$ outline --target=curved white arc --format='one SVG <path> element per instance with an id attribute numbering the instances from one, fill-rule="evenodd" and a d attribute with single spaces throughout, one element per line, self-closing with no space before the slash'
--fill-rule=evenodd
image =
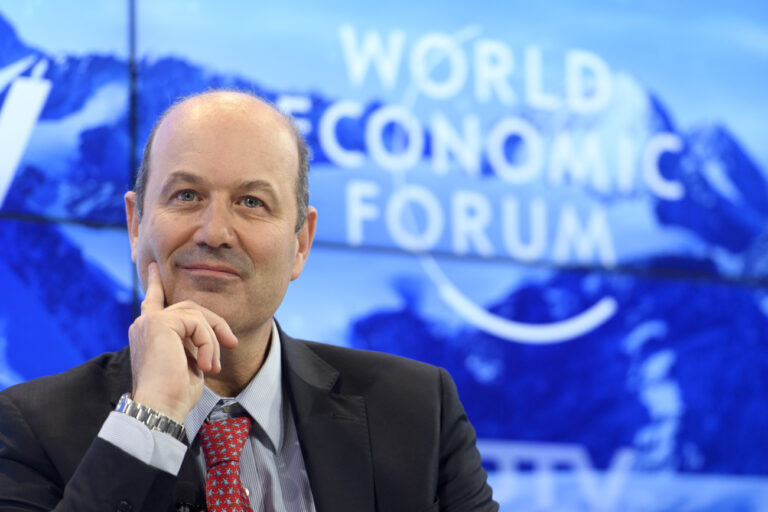
<path id="1" fill-rule="evenodd" d="M 493 314 L 482 308 L 463 295 L 444 274 L 431 257 L 425 256 L 422 261 L 426 271 L 438 288 L 439 295 L 454 311 L 477 328 L 503 339 L 510 341 L 529 344 L 549 344 L 565 342 L 590 332 L 601 325 L 616 313 L 618 306 L 614 297 L 604 297 L 585 311 L 566 320 L 544 324 L 530 324 L 513 321 Z"/>
<path id="2" fill-rule="evenodd" d="M 615 299 L 611 297 L 604 297 L 584 312 L 567 320 L 545 324 L 527 324 L 513 321 L 497 316 L 478 306 L 469 300 L 451 285 L 440 288 L 440 295 L 455 311 L 469 322 L 486 332 L 510 341 L 532 344 L 549 344 L 565 342 L 587 333 L 599 326 L 616 312 L 617 306 Z"/>

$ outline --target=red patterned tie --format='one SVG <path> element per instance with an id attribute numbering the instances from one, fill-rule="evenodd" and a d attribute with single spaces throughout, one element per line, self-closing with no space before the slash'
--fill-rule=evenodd
<path id="1" fill-rule="evenodd" d="M 206 479 L 206 501 L 209 512 L 252 512 L 247 496 L 240 480 L 239 461 L 241 452 L 249 433 L 252 420 L 247 415 L 203 424 L 199 433 L 202 447 L 208 469 Z"/>

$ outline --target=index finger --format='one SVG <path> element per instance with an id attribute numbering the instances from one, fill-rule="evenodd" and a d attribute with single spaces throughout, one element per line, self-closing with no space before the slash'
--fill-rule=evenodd
<path id="1" fill-rule="evenodd" d="M 146 312 L 163 310 L 165 306 L 164 292 L 157 263 L 153 261 L 148 266 L 148 283 L 144 301 L 142 302 L 141 307 L 142 314 Z"/>

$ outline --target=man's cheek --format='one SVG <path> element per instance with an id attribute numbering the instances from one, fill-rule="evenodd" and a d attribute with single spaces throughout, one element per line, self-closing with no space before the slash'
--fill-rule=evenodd
<path id="1" fill-rule="evenodd" d="M 142 243 L 141 238 L 137 247 L 135 261 L 141 285 L 143 290 L 146 291 L 148 279 L 148 266 L 152 261 L 156 261 L 160 264 L 155 251 L 151 244 Z M 161 275 L 163 274 L 163 270 L 161 267 L 160 270 Z"/>

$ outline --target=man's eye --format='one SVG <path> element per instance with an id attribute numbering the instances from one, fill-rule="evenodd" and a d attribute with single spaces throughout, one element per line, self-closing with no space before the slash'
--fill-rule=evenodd
<path id="1" fill-rule="evenodd" d="M 248 208 L 257 208 L 261 206 L 263 206 L 263 202 L 259 199 L 253 196 L 245 196 L 242 201 L 243 205 Z"/>
<path id="2" fill-rule="evenodd" d="M 192 190 L 184 190 L 177 193 L 176 198 L 177 199 L 183 202 L 189 202 L 194 201 L 198 198 L 197 193 Z"/>

